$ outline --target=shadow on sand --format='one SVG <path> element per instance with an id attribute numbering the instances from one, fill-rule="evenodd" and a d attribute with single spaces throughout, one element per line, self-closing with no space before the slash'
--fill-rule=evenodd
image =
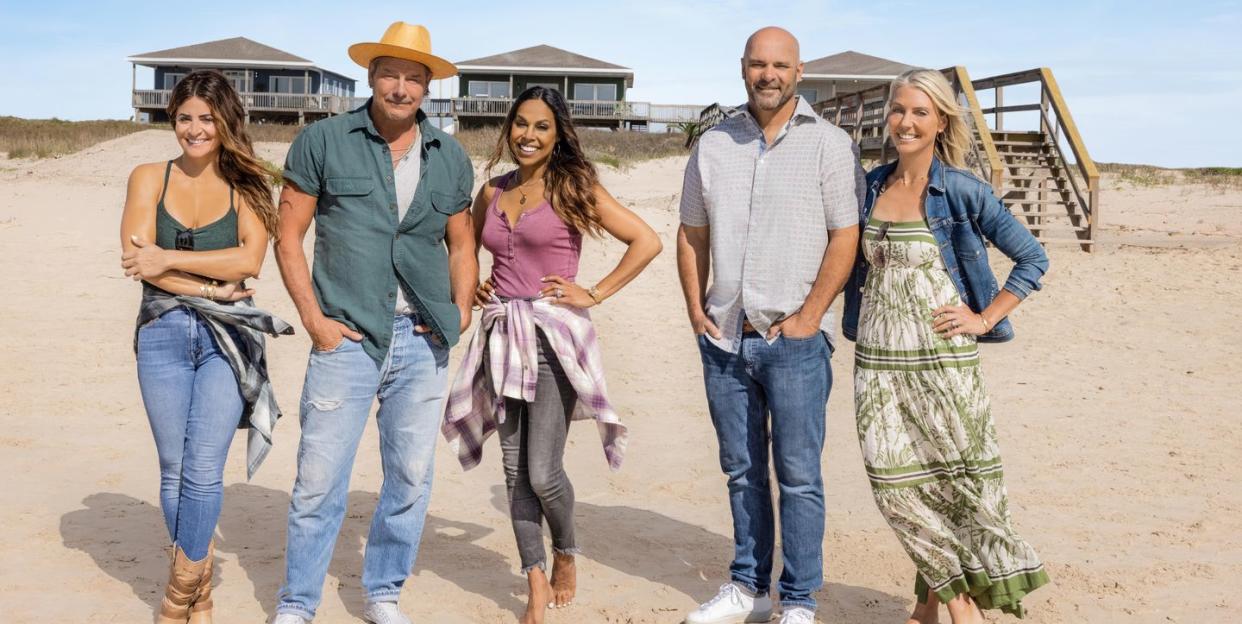
<path id="1" fill-rule="evenodd" d="M 63 514 L 59 527 L 64 546 L 88 553 L 103 572 L 129 585 L 136 598 L 155 608 L 162 594 L 168 571 L 168 537 L 159 508 L 125 494 L 104 492 L 89 495 L 81 502 L 84 508 Z M 267 618 L 275 617 L 276 595 L 284 578 L 284 554 L 289 493 L 242 483 L 225 487 L 225 505 L 217 528 L 216 547 L 218 554 L 235 556 Z M 498 607 L 521 613 L 526 607 L 506 589 L 519 579 L 504 556 L 473 543 L 493 530 L 480 525 L 450 520 L 429 513 L 415 573 L 424 568 L 470 592 L 491 599 Z M 378 494 L 353 490 L 349 495 L 347 511 L 327 574 L 336 579 L 340 599 L 352 616 L 361 617 L 365 600 L 361 579 L 365 540 Z M 214 572 L 215 584 L 230 583 L 217 565 Z M 472 562 L 471 567 L 462 567 L 462 561 Z M 325 591 L 332 591 L 330 579 Z"/>
<path id="2" fill-rule="evenodd" d="M 727 566 L 732 555 L 733 543 L 731 538 L 653 511 L 620 505 L 601 505 L 580 501 L 575 501 L 575 530 L 584 557 L 625 574 L 643 578 L 653 583 L 670 587 L 698 603 L 713 597 L 728 575 Z M 829 582 L 816 595 L 823 621 L 841 621 L 839 611 L 857 612 L 861 607 L 878 622 L 903 621 L 913 601 L 866 588 Z M 491 505 L 507 515 L 507 499 L 504 485 L 495 485 L 491 492 Z M 592 548 L 593 544 L 611 543 L 625 543 L 625 548 Z M 779 559 L 775 567 L 779 573 Z"/>
<path id="3" fill-rule="evenodd" d="M 652 511 L 619 505 L 601 505 L 579 501 L 576 505 L 575 521 L 584 556 L 606 567 L 668 587 L 697 602 L 713 596 L 725 573 L 733 542 L 730 538 Z M 60 530 L 64 546 L 88 553 L 102 571 L 129 585 L 136 598 L 155 608 L 167 576 L 167 533 L 158 507 L 124 494 L 103 492 L 85 497 L 82 508 L 61 516 Z M 224 511 L 217 532 L 217 552 L 234 556 L 254 590 L 254 596 L 269 618 L 274 616 L 275 597 L 284 577 L 284 549 L 289 493 L 241 483 L 226 486 Z M 476 544 L 493 531 L 490 527 L 428 515 L 415 573 L 424 569 L 517 615 L 526 607 L 512 591 L 526 584 L 507 557 Z M 378 495 L 370 492 L 350 492 L 346 515 L 328 573 L 338 580 L 337 593 L 351 615 L 360 618 L 364 605 L 361 577 L 365 539 Z M 832 583 L 818 593 L 821 616 L 832 622 L 845 612 L 865 612 L 876 621 L 900 621 L 912 601 L 865 588 Z M 499 513 L 508 513 L 503 485 L 492 488 L 492 503 Z M 216 566 L 216 584 L 229 583 Z M 620 541 L 625 547 L 591 547 Z"/>

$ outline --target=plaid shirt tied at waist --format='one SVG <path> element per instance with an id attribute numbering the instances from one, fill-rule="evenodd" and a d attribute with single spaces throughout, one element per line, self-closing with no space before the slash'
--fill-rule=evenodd
<path id="1" fill-rule="evenodd" d="M 538 329 L 543 331 L 577 395 L 572 420 L 594 419 L 597 423 L 606 460 L 613 471 L 620 469 L 628 439 L 628 432 L 608 400 L 596 332 L 587 312 L 582 309 L 554 304 L 546 300 L 515 299 L 503 302 L 495 298 L 483 308 L 481 324 L 473 337 L 450 390 L 442 430 L 445 439 L 455 445 L 461 465 L 467 470 L 481 463 L 483 444 L 505 420 L 505 397 L 529 402 L 534 400 L 538 374 Z M 490 365 L 490 379 L 483 368 L 486 362 Z"/>
<path id="2" fill-rule="evenodd" d="M 244 404 L 244 408 L 239 427 L 248 429 L 247 450 L 247 479 L 251 479 L 271 449 L 274 427 L 282 414 L 275 397 L 267 370 L 265 334 L 274 336 L 294 334 L 294 330 L 288 323 L 266 311 L 256 307 L 250 297 L 231 304 L 223 304 L 199 297 L 176 295 L 154 288 L 145 288 L 135 329 L 134 350 L 138 348 L 138 328 L 176 307 L 183 306 L 196 312 L 206 323 L 237 378 Z M 240 339 L 239 343 L 225 330 L 226 326 L 234 327 Z"/>

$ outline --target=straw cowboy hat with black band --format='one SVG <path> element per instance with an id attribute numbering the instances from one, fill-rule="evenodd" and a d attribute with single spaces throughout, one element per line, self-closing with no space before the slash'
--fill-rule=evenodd
<path id="1" fill-rule="evenodd" d="M 392 57 L 416 62 L 424 65 L 430 69 L 432 79 L 443 79 L 457 75 L 458 71 L 454 64 L 433 54 L 429 32 L 424 26 L 397 21 L 390 25 L 379 42 L 367 42 L 354 44 L 347 50 L 351 59 L 362 67 L 369 69 L 373 60 L 380 57 Z"/>

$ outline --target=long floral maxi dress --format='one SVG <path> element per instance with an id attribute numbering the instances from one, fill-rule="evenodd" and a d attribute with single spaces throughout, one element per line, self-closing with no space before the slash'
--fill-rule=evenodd
<path id="1" fill-rule="evenodd" d="M 975 337 L 960 334 L 947 340 L 933 332 L 932 311 L 942 305 L 959 305 L 960 297 L 944 266 L 936 240 L 924 221 L 888 223 L 872 219 L 863 233 L 863 253 L 872 266 L 864 287 L 856 349 L 855 386 L 857 426 L 866 468 L 876 503 L 917 568 L 915 593 L 924 603 L 930 589 L 944 602 L 963 592 L 971 595 L 982 609 L 997 609 L 1023 617 L 1021 598 L 1049 580 L 1035 552 L 1012 528 L 995 430 L 982 380 Z"/>

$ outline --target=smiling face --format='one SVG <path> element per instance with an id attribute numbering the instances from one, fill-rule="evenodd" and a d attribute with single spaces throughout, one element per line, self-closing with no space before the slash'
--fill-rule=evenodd
<path id="1" fill-rule="evenodd" d="M 525 100 L 518 107 L 508 134 L 510 151 L 517 164 L 524 166 L 538 166 L 546 162 L 550 157 L 558 139 L 556 121 L 552 109 L 538 98 Z"/>
<path id="2" fill-rule="evenodd" d="M 178 141 L 185 153 L 194 158 L 207 157 L 220 150 L 220 143 L 218 138 L 215 115 L 206 101 L 198 97 L 190 97 L 176 109 L 174 120 L 174 130 Z"/>
<path id="3" fill-rule="evenodd" d="M 776 28 L 766 28 L 757 32 L 748 40 L 742 60 L 742 73 L 750 106 L 760 111 L 774 111 L 782 107 L 794 97 L 798 82 L 801 78 L 803 66 L 799 61 L 799 48 L 797 40 L 786 31 Z"/>
<path id="4" fill-rule="evenodd" d="M 930 97 L 921 89 L 907 85 L 899 86 L 891 98 L 887 118 L 888 132 L 899 155 L 907 156 L 934 149 L 936 136 L 947 127 L 947 120 L 939 111 Z"/>
<path id="5" fill-rule="evenodd" d="M 430 78 L 430 71 L 426 66 L 416 62 L 392 57 L 381 57 L 372 62 L 368 75 L 368 83 L 373 90 L 375 109 L 388 120 L 395 123 L 408 122 L 414 118 L 426 94 Z"/>

